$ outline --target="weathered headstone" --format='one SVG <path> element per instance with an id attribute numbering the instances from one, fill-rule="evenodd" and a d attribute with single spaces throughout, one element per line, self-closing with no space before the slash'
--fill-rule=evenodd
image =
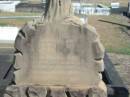
<path id="1" fill-rule="evenodd" d="M 16 70 L 15 73 L 15 79 L 16 85 L 10 87 L 16 87 L 19 91 L 17 94 L 13 89 L 9 89 L 13 92 L 12 95 L 16 93 L 16 97 L 45 97 L 43 96 L 49 97 L 53 96 L 56 97 L 65 96 L 69 97 L 73 96 L 76 97 L 89 95 L 89 97 L 106 97 L 106 87 L 101 78 L 101 73 L 104 69 L 103 61 L 104 53 L 104 49 L 94 28 L 87 24 L 83 24 L 80 19 L 74 16 L 71 12 L 71 0 L 47 0 L 47 4 L 45 13 L 43 21 L 34 23 L 34 22 L 27 23 L 20 31 L 16 39 L 15 43 L 15 47 L 17 51 L 16 56 L 16 63 L 14 66 Z M 93 90 L 97 96 L 93 96 Z M 23 90 L 22 87 L 26 87 Z M 23 96 L 17 96 L 20 95 L 25 95 Z M 94 89 L 96 89 L 96 93 L 95 91 Z"/>

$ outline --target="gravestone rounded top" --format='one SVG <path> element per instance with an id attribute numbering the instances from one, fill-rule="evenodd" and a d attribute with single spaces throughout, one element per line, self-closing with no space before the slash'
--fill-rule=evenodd
<path id="1" fill-rule="evenodd" d="M 20 30 L 15 42 L 15 47 L 17 51 L 16 58 L 16 62 L 15 67 L 17 70 L 15 73 L 15 80 L 17 84 L 30 84 L 51 85 L 60 85 L 72 87 L 87 87 L 97 85 L 100 81 L 99 73 L 103 70 L 102 64 L 103 64 L 102 60 L 104 55 L 104 50 L 95 29 L 87 24 L 83 24 L 80 19 L 70 14 L 71 2 L 71 0 L 48 0 L 45 14 L 43 23 L 42 24 L 36 23 L 28 23 Z"/>

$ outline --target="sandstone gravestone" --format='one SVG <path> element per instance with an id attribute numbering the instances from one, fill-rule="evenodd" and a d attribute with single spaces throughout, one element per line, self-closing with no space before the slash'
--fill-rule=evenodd
<path id="1" fill-rule="evenodd" d="M 50 96 L 59 97 L 63 96 L 72 97 L 76 97 L 89 95 L 87 96 L 92 97 L 106 97 L 106 87 L 102 80 L 100 72 L 101 73 L 104 69 L 103 59 L 104 55 L 104 49 L 100 41 L 95 29 L 87 24 L 83 24 L 80 19 L 75 16 L 71 13 L 71 0 L 47 0 L 46 9 L 44 16 L 44 19 L 41 19 L 41 22 L 30 22 L 24 25 L 24 26 L 19 32 L 15 42 L 16 54 L 16 59 L 14 67 L 16 69 L 15 74 L 15 79 L 16 85 L 8 87 L 5 94 L 5 97 L 52 97 Z"/>

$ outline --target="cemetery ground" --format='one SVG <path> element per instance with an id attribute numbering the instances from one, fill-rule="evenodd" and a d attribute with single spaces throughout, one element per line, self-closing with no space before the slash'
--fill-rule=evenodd
<path id="1" fill-rule="evenodd" d="M 26 22 L 33 20 L 32 18 L 17 18 L 15 19 L 0 19 L 0 26 L 14 26 L 19 27 L 23 26 Z M 14 13 L 6 12 L 0 12 L 0 15 L 1 17 L 6 16 L 39 16 L 43 13 L 33 13 L 29 12 L 31 13 L 23 12 L 18 12 Z"/>
<path id="2" fill-rule="evenodd" d="M 112 22 L 115 22 L 121 24 L 130 26 L 128 25 L 130 25 L 129 20 L 128 18 L 122 15 L 112 15 L 108 16 L 89 16 L 88 19 L 88 23 L 95 27 L 100 36 L 100 38 L 107 52 L 111 53 L 115 53 L 122 54 L 130 55 L 130 30 L 124 26 L 118 25 L 113 24 L 99 21 L 100 20 L 104 20 Z"/>
<path id="3" fill-rule="evenodd" d="M 89 24 L 93 25 L 96 29 L 100 36 L 100 38 L 113 64 L 114 64 L 117 71 L 122 79 L 124 84 L 129 88 L 129 92 L 130 90 L 130 59 L 130 30 L 124 26 L 117 25 L 109 23 L 98 21 L 102 19 L 103 20 L 114 22 L 125 25 L 130 25 L 129 20 L 128 18 L 120 14 L 117 15 L 113 14 L 109 16 L 89 16 L 88 20 Z"/>

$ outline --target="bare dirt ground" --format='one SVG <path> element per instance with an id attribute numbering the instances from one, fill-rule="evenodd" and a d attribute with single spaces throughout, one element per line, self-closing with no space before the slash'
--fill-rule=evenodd
<path id="1" fill-rule="evenodd" d="M 130 56 L 128 55 L 116 54 L 112 53 L 108 53 L 109 57 L 114 65 L 115 65 L 116 69 L 117 70 L 125 85 L 128 87 L 128 88 L 130 92 Z"/>
<path id="2" fill-rule="evenodd" d="M 109 52 L 108 54 L 113 64 L 115 65 L 116 69 L 117 70 L 125 85 L 128 87 L 128 88 L 130 92 L 130 36 L 128 36 L 126 32 L 123 30 L 121 29 L 127 29 L 121 26 L 107 23 L 98 21 L 101 19 L 103 19 L 109 21 L 111 21 L 121 23 L 125 25 L 130 25 L 129 22 L 128 24 L 129 19 L 122 15 L 111 15 L 109 16 L 89 16 L 88 20 L 89 24 L 93 25 L 96 29 L 100 36 L 102 42 L 107 52 Z"/>
<path id="3" fill-rule="evenodd" d="M 128 32 L 128 30 L 126 29 L 127 28 L 119 25 L 116 25 L 112 24 L 99 21 L 100 20 L 104 20 L 116 22 L 126 25 L 130 25 L 128 22 L 129 22 L 129 19 L 122 15 L 111 15 L 109 16 L 88 16 L 88 23 L 94 26 L 99 34 L 102 42 L 106 49 L 106 51 L 114 53 L 117 53 L 130 55 L 130 36 L 126 35 L 128 34 L 124 31 L 125 28 Z"/>
<path id="4" fill-rule="evenodd" d="M 110 24 L 108 23 L 98 21 L 101 19 L 109 21 L 117 22 L 126 25 L 130 25 L 129 20 L 129 19 L 121 14 L 113 14 L 109 16 L 89 16 L 88 19 L 88 23 L 94 26 L 99 34 L 102 42 L 104 46 L 105 47 L 107 52 L 109 52 L 108 54 L 113 64 L 115 65 L 116 69 L 117 70 L 125 85 L 128 87 L 130 93 L 130 37 L 127 32 L 123 29 L 126 29 L 129 33 L 130 31 L 128 29 L 119 25 Z M 126 6 L 128 1 L 122 0 L 121 0 L 122 4 L 123 2 Z"/>

